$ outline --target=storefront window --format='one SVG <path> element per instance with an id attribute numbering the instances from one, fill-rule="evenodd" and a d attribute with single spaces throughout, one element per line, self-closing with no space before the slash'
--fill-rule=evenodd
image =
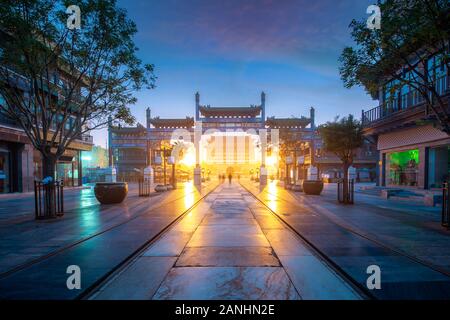
<path id="1" fill-rule="evenodd" d="M 75 156 L 71 160 L 67 160 L 68 157 L 62 157 L 58 162 L 56 166 L 56 180 L 62 180 L 65 186 L 79 186 L 79 173 L 78 168 L 79 156 L 77 151 Z"/>
<path id="2" fill-rule="evenodd" d="M 1 149 L 0 150 L 0 193 L 6 193 L 10 192 L 9 187 L 9 151 Z"/>
<path id="3" fill-rule="evenodd" d="M 428 171 L 428 188 L 440 188 L 444 182 L 448 180 L 450 173 L 450 146 L 443 146 L 434 148 L 430 148 L 429 152 Z"/>
<path id="4" fill-rule="evenodd" d="M 406 151 L 391 153 L 388 156 L 389 165 L 388 178 L 388 183 L 391 185 L 416 186 L 418 185 L 419 157 L 419 153 L 418 149 L 415 149 Z"/>

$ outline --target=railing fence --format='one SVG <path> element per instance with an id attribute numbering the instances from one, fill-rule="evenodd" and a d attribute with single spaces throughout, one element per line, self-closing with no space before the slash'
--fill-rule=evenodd
<path id="1" fill-rule="evenodd" d="M 349 179 L 348 182 L 347 194 L 344 194 L 344 181 L 345 180 L 341 179 L 338 181 L 337 188 L 337 194 L 338 202 L 340 203 L 349 204 L 353 204 L 354 202 L 354 179 Z"/>
<path id="2" fill-rule="evenodd" d="M 139 196 L 142 197 L 146 197 L 150 196 L 151 192 L 151 185 L 150 180 L 146 179 L 145 180 L 142 176 L 140 179 L 139 177 Z"/>
<path id="3" fill-rule="evenodd" d="M 449 184 L 448 182 L 444 182 L 443 186 L 442 207 L 442 226 L 447 228 L 448 230 L 450 227 L 450 193 Z"/>
<path id="4" fill-rule="evenodd" d="M 35 218 L 39 220 L 53 218 L 64 215 L 64 194 L 63 189 L 64 185 L 62 181 L 57 181 L 50 183 L 45 184 L 41 181 L 34 181 L 35 207 Z"/>

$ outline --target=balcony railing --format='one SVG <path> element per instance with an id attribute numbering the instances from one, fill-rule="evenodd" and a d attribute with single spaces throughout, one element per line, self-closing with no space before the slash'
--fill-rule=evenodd
<path id="1" fill-rule="evenodd" d="M 417 90 L 415 90 L 399 96 L 389 100 L 378 106 L 374 108 L 367 111 L 362 111 L 362 124 L 366 126 L 371 123 L 382 119 L 387 118 L 393 114 L 403 110 L 415 107 L 423 103 L 425 99 Z M 450 89 L 450 76 L 446 75 L 448 76 L 443 76 L 436 80 L 436 91 L 439 95 L 443 95 L 447 93 Z"/>
<path id="2" fill-rule="evenodd" d="M 80 140 L 87 143 L 92 144 L 93 144 L 93 136 L 87 134 L 83 134 L 79 136 L 79 140 Z"/>
<path id="3" fill-rule="evenodd" d="M 3 115 L 0 111 L 0 125 L 12 126 L 13 127 L 18 127 L 18 126 L 17 122 L 11 119 L 4 114 Z"/>

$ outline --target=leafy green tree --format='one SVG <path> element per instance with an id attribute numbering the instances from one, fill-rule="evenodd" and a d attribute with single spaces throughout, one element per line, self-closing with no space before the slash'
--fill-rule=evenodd
<path id="1" fill-rule="evenodd" d="M 125 10 L 117 7 L 115 0 L 81 0 L 75 2 L 81 10 L 81 27 L 72 29 L 67 26 L 68 15 L 65 11 L 74 1 L 54 0 L 2 0 L 0 7 L 0 94 L 6 102 L 0 106 L 0 113 L 14 121 L 24 130 L 32 144 L 42 155 L 44 176 L 54 177 L 55 166 L 58 159 L 73 141 L 81 138 L 84 133 L 107 125 L 109 115 L 114 122 L 133 123 L 134 119 L 128 106 L 137 102 L 134 94 L 137 90 L 145 88 L 150 89 L 154 87 L 155 78 L 152 64 L 144 64 L 136 55 L 137 49 L 132 38 L 137 31 L 135 23 L 128 18 Z"/>
<path id="2" fill-rule="evenodd" d="M 355 154 L 355 150 L 363 145 L 364 138 L 363 138 L 361 122 L 354 118 L 352 114 L 347 117 L 344 117 L 340 119 L 337 117 L 332 121 L 319 126 L 318 130 L 323 141 L 325 151 L 333 153 L 342 161 L 344 177 L 344 184 L 343 189 L 344 199 L 347 199 L 346 195 L 348 195 L 348 168 L 352 165 Z"/>
<path id="3" fill-rule="evenodd" d="M 442 131 L 450 133 L 450 118 L 447 105 L 439 88 L 450 67 L 450 0 L 387 0 L 378 2 L 381 12 L 381 29 L 375 30 L 368 29 L 365 20 L 358 21 L 353 20 L 350 25 L 352 38 L 356 44 L 352 47 L 346 47 L 343 51 L 340 58 L 340 74 L 346 88 L 350 88 L 357 85 L 362 85 L 376 99 L 379 94 L 379 88 L 385 86 L 390 79 L 395 81 L 387 90 L 392 98 L 395 92 L 401 92 L 402 88 L 408 88 L 416 92 L 426 104 L 430 120 L 438 126 Z M 431 64 L 429 58 L 433 56 L 435 57 Z"/>

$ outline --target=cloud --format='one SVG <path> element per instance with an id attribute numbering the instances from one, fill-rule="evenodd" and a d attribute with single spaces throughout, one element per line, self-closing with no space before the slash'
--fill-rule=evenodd
<path id="1" fill-rule="evenodd" d="M 139 33 L 139 40 L 160 50 L 160 54 L 182 57 L 213 58 L 233 60 L 241 62 L 254 61 L 288 61 L 294 64 L 303 65 L 305 69 L 318 72 L 326 77 L 337 73 L 336 60 L 344 45 L 349 42 L 348 25 L 356 13 L 365 14 L 365 1 L 295 0 L 229 0 L 225 1 L 201 0 L 180 1 L 176 0 L 161 1 L 155 0 L 127 6 L 137 18 Z"/>

